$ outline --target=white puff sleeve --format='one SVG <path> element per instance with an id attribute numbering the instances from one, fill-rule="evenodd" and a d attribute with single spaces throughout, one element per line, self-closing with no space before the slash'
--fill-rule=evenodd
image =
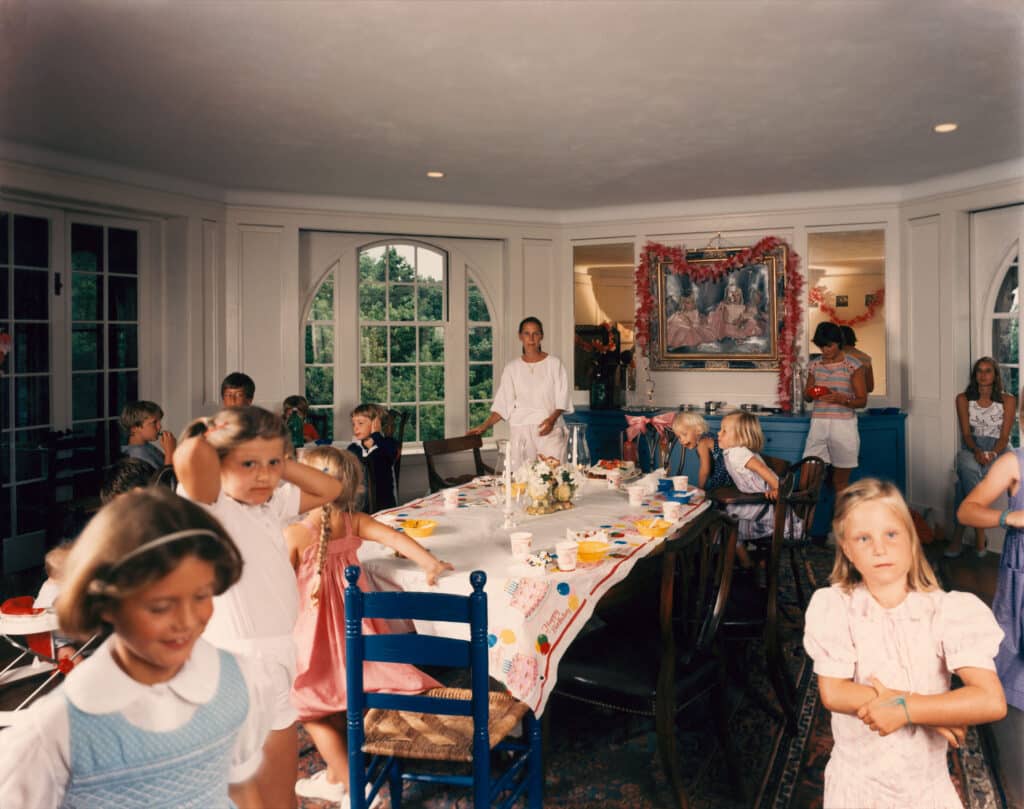
<path id="1" fill-rule="evenodd" d="M 992 612 L 977 596 L 965 592 L 953 591 L 944 594 L 942 601 L 942 611 L 937 622 L 937 629 L 947 668 L 952 672 L 964 667 L 973 667 L 995 670 L 994 659 L 1004 635 Z"/>
<path id="2" fill-rule="evenodd" d="M 574 412 L 572 400 L 572 392 L 570 388 L 568 374 L 564 364 L 552 355 L 551 359 L 555 360 L 557 364 L 555 371 L 554 390 L 554 405 L 553 409 L 559 409 L 566 413 L 570 413 Z"/>
<path id="3" fill-rule="evenodd" d="M 814 662 L 814 672 L 819 675 L 841 679 L 849 679 L 854 677 L 857 657 L 850 626 L 849 595 L 837 586 L 818 589 L 813 595 L 806 611 L 805 620 L 804 647 L 808 655 Z"/>

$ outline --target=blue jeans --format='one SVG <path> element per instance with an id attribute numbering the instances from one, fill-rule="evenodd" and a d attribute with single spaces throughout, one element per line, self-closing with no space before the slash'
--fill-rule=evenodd
<path id="1" fill-rule="evenodd" d="M 973 451 L 963 446 L 957 453 L 956 464 L 957 481 L 955 495 L 955 511 L 966 497 L 981 481 L 992 464 L 983 467 L 978 464 Z M 980 437 L 974 436 L 974 440 L 977 448 L 983 451 L 991 451 L 999 439 L 995 437 Z"/>

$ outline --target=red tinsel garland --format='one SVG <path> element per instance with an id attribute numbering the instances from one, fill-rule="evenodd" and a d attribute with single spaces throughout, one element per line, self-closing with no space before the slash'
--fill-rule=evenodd
<path id="1" fill-rule="evenodd" d="M 840 318 L 835 307 L 825 301 L 826 295 L 832 294 L 826 287 L 820 285 L 809 289 L 808 297 L 811 304 L 816 304 L 832 323 L 843 326 L 857 326 L 871 321 L 884 303 L 884 288 L 880 288 L 872 293 L 872 301 L 867 307 L 866 311 L 848 320 Z"/>
<path id="2" fill-rule="evenodd" d="M 656 304 L 650 282 L 650 273 L 653 266 L 670 262 L 673 273 L 688 276 L 698 283 L 710 280 L 717 280 L 729 272 L 761 262 L 764 256 L 781 245 L 787 246 L 787 260 L 783 312 L 783 325 L 778 338 L 779 363 L 777 393 L 779 406 L 786 410 L 791 408 L 791 384 L 794 364 L 796 360 L 796 338 L 801 317 L 801 295 L 804 281 L 799 269 L 799 256 L 780 238 L 769 236 L 727 258 L 713 264 L 690 265 L 686 260 L 686 247 L 664 245 L 652 242 L 646 244 L 635 272 L 635 290 L 638 303 L 636 314 L 636 344 L 646 349 L 650 340 L 650 314 Z"/>

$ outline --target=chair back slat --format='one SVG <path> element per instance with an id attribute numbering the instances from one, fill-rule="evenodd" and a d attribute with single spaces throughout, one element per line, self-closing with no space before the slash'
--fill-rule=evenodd
<path id="1" fill-rule="evenodd" d="M 424 457 L 426 461 L 429 485 L 432 493 L 452 485 L 454 481 L 446 479 L 438 473 L 435 462 L 436 457 L 467 451 L 472 451 L 475 474 L 481 476 L 494 471 L 484 464 L 482 456 L 482 438 L 478 435 L 465 435 L 423 442 Z"/>
<path id="2" fill-rule="evenodd" d="M 410 695 L 367 693 L 365 699 L 365 707 L 372 708 L 408 711 L 416 713 L 426 713 L 459 716 L 472 716 L 472 700 L 446 698 L 423 695 Z"/>
<path id="3" fill-rule="evenodd" d="M 471 619 L 466 596 L 438 593 L 402 592 L 376 592 L 363 594 L 363 617 L 395 620 L 411 619 L 468 623 Z"/>
<path id="4" fill-rule="evenodd" d="M 362 658 L 368 661 L 389 662 L 404 662 L 420 665 L 453 666 L 467 668 L 471 663 L 467 642 L 456 639 L 414 634 L 415 633 L 364 636 L 362 640 Z"/>
<path id="5" fill-rule="evenodd" d="M 788 498 L 789 505 L 794 514 L 802 520 L 805 535 L 811 530 L 817 505 L 819 501 L 827 472 L 827 465 L 824 460 L 816 456 L 807 456 L 790 467 L 795 476 L 794 490 Z"/>

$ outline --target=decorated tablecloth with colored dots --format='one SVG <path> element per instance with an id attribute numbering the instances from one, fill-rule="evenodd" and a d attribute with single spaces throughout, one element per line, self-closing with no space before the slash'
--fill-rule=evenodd
<path id="1" fill-rule="evenodd" d="M 374 516 L 400 530 L 403 519 L 434 519 L 438 524 L 432 536 L 419 541 L 438 557 L 452 563 L 456 571 L 443 576 L 436 589 L 460 595 L 470 593 L 469 572 L 482 569 L 487 575 L 491 676 L 505 684 L 511 693 L 541 715 L 556 681 L 559 660 L 592 614 L 603 594 L 628 575 L 637 562 L 664 541 L 643 536 L 636 529 L 637 520 L 662 515 L 662 502 L 658 494 L 644 499 L 640 506 L 629 506 L 624 492 L 609 488 L 604 481 L 587 481 L 574 508 L 542 516 L 526 516 L 521 505 L 515 514 L 516 527 L 502 528 L 502 505 L 490 503 L 496 489 L 487 480 L 461 488 L 458 507 L 446 508 L 439 493 Z M 580 562 L 573 572 L 561 572 L 553 562 L 544 567 L 534 567 L 511 556 L 509 536 L 513 530 L 533 533 L 533 550 L 555 554 L 555 543 L 565 539 L 568 531 L 590 530 L 604 528 L 611 546 L 605 557 L 596 562 Z M 388 548 L 368 541 L 359 551 L 370 587 L 380 590 L 428 590 L 422 572 L 408 559 L 396 558 Z M 468 639 L 468 627 L 439 622 L 416 621 L 417 632 Z M 700 492 L 668 534 L 677 532 L 709 506 Z"/>

